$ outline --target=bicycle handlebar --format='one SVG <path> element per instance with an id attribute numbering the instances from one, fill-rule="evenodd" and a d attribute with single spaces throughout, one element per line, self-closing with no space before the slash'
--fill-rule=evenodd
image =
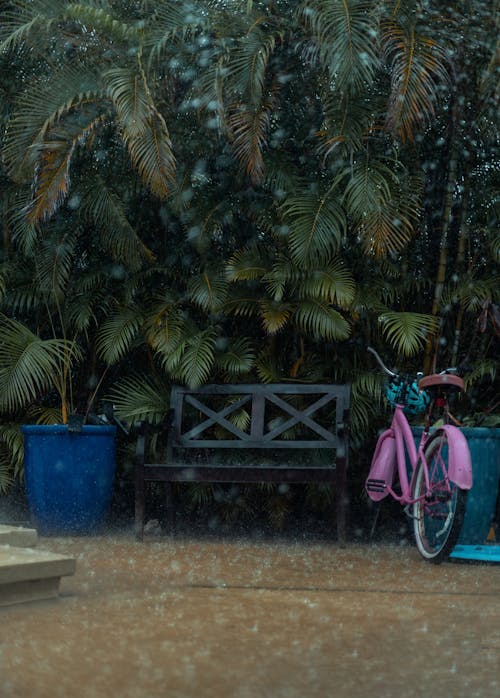
<path id="1" fill-rule="evenodd" d="M 379 355 L 373 347 L 367 346 L 367 351 L 371 353 L 375 358 L 382 369 L 386 374 L 392 378 L 397 378 L 400 374 L 389 369 L 383 362 Z M 448 368 L 440 372 L 440 375 L 449 374 L 454 375 L 458 375 L 458 371 L 457 368 Z M 417 377 L 421 377 L 423 374 L 418 372 Z"/>
<path id="2" fill-rule="evenodd" d="M 370 346 L 368 346 L 367 349 L 375 358 L 381 367 L 384 372 L 388 375 L 393 378 L 395 378 L 399 375 L 398 373 L 391 370 L 387 367 L 385 365 L 377 352 Z"/>

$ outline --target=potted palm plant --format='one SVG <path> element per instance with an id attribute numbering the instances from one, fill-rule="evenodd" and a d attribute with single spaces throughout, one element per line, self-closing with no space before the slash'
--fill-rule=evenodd
<path id="1" fill-rule="evenodd" d="M 75 341 L 62 338 L 42 338 L 21 322 L 0 314 L 0 331 L 3 339 L 0 349 L 0 410 L 10 415 L 24 413 L 25 417 L 37 420 L 36 424 L 25 424 L 21 427 L 24 437 L 24 474 L 27 498 L 33 521 L 41 534 L 49 534 L 66 532 L 81 533 L 93 531 L 101 523 L 111 500 L 115 465 L 115 437 L 116 427 L 110 424 L 84 424 L 86 414 L 73 417 L 71 407 L 73 396 L 72 376 L 83 357 L 82 351 Z M 60 406 L 50 406 L 51 398 L 56 393 Z"/>

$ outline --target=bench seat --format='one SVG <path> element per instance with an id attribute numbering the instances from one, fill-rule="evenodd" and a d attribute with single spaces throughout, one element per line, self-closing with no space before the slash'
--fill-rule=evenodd
<path id="1" fill-rule="evenodd" d="M 321 384 L 235 384 L 229 385 L 208 385 L 195 389 L 174 385 L 171 390 L 171 407 L 165 423 L 159 426 L 166 432 L 165 458 L 160 462 L 147 462 L 151 429 L 144 424 L 137 441 L 135 479 L 135 530 L 137 539 L 142 541 L 144 533 L 146 482 L 163 482 L 169 485 L 180 482 L 229 483 L 335 483 L 336 489 L 337 537 L 344 544 L 346 535 L 348 443 L 348 424 L 351 387 L 347 385 Z M 327 448 L 325 459 L 318 454 Z"/>

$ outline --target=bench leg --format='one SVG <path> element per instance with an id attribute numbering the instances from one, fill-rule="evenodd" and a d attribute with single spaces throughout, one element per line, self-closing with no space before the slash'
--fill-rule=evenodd
<path id="1" fill-rule="evenodd" d="M 173 534 L 175 530 L 175 511 L 174 492 L 173 483 L 167 481 L 166 486 L 165 498 L 166 514 L 166 522 L 168 529 Z"/>
<path id="2" fill-rule="evenodd" d="M 142 541 L 144 534 L 145 499 L 145 483 L 143 477 L 136 473 L 135 490 L 135 536 L 137 541 Z"/>
<path id="3" fill-rule="evenodd" d="M 337 498 L 336 502 L 337 514 L 337 537 L 341 547 L 345 547 L 347 534 L 347 519 L 348 501 L 347 482 L 346 463 L 344 459 L 338 459 L 336 467 L 336 488 Z"/>

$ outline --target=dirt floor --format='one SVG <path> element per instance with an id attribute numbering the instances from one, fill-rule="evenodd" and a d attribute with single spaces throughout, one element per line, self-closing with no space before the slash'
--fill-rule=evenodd
<path id="1" fill-rule="evenodd" d="M 129 533 L 102 537 L 41 539 L 38 547 L 77 557 L 77 575 L 62 579 L 60 599 L 0 609 L 0 698 L 164 698 L 310 698 L 442 696 L 496 698 L 500 695 L 500 566 L 451 563 L 435 566 L 421 561 L 413 547 L 354 545 L 342 549 L 331 543 L 225 541 L 151 537 L 140 545 Z"/>

